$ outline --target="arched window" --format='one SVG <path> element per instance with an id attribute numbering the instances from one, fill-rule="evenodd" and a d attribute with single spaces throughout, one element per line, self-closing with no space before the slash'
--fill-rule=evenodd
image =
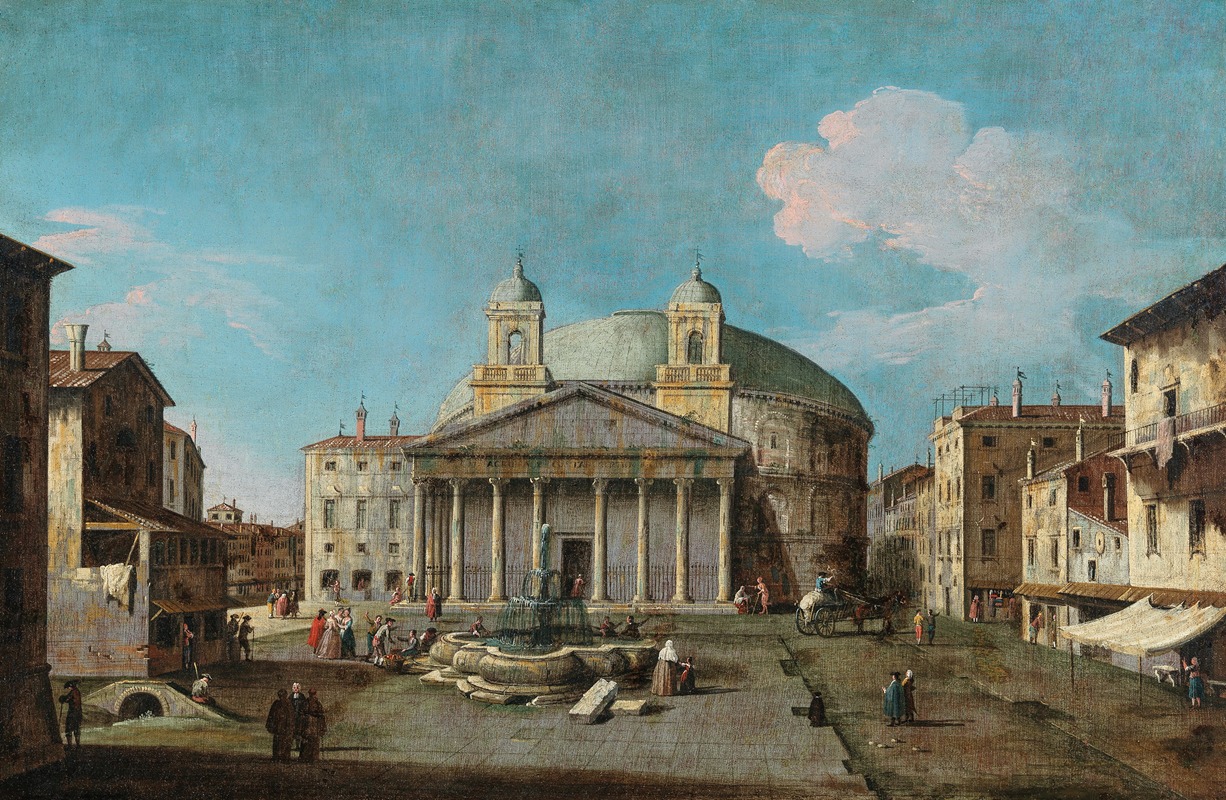
<path id="1" fill-rule="evenodd" d="M 694 331 L 689 334 L 687 342 L 687 363 L 692 364 L 699 364 L 703 363 L 703 336 L 699 331 Z"/>
<path id="2" fill-rule="evenodd" d="M 520 331 L 516 330 L 511 333 L 508 338 L 507 351 L 507 364 L 522 365 L 524 362 L 524 357 L 523 336 Z"/>
<path id="3" fill-rule="evenodd" d="M 1139 368 L 1137 360 L 1135 358 L 1131 360 L 1129 382 L 1130 388 L 1130 392 L 1134 393 L 1138 391 L 1139 379 Z"/>

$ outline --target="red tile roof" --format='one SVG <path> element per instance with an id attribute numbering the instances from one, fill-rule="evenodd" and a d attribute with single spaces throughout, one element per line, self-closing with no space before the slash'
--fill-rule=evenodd
<path id="1" fill-rule="evenodd" d="M 1110 418 L 1102 418 L 1100 405 L 1024 405 L 1021 409 L 1021 417 L 1013 418 L 1011 405 L 1002 405 L 995 406 L 982 406 L 964 412 L 959 421 L 1014 422 L 1021 423 L 1039 421 L 1063 421 L 1076 422 L 1083 419 L 1087 424 L 1099 422 L 1123 422 L 1124 406 L 1120 405 L 1112 406 Z"/>
<path id="2" fill-rule="evenodd" d="M 361 443 L 353 436 L 336 436 L 302 447 L 302 451 L 352 449 L 375 450 L 396 450 L 423 437 L 415 435 L 387 436 L 374 436 L 366 435 Z"/>
<path id="3" fill-rule="evenodd" d="M 168 422 L 164 422 L 164 430 L 168 432 L 184 435 L 187 435 L 187 432 L 180 428 Z"/>
<path id="4" fill-rule="evenodd" d="M 164 405 L 173 406 L 174 402 L 138 353 L 131 351 L 84 351 L 84 370 L 74 372 L 70 367 L 70 355 L 68 351 L 52 349 L 49 353 L 49 386 L 53 388 L 84 388 L 93 384 L 110 370 L 129 359 L 134 359 L 138 369 L 143 374 L 163 400 Z"/>
<path id="5" fill-rule="evenodd" d="M 111 498 L 102 499 L 87 497 L 86 504 L 109 515 L 115 516 L 154 531 L 213 536 L 218 534 L 217 530 L 203 523 L 159 506 L 153 506 L 136 501 Z"/>

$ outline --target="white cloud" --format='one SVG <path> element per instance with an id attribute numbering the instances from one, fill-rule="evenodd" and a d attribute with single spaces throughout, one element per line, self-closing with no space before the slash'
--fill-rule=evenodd
<path id="1" fill-rule="evenodd" d="M 899 251 L 938 270 L 965 275 L 973 289 L 962 297 L 923 308 L 891 308 L 888 297 L 875 307 L 835 311 L 833 328 L 794 344 L 825 364 L 857 374 L 879 364 L 960 363 L 972 379 L 999 358 L 1003 340 L 1027 342 L 1030 357 L 1074 364 L 1087 339 L 1099 333 L 1077 329 L 1075 304 L 1087 294 L 1145 303 L 1153 301 L 1152 275 L 1177 264 L 1179 248 L 1165 243 L 1141 243 L 1129 223 L 1103 210 L 1087 208 L 1081 200 L 1071 146 L 1042 135 L 989 127 L 973 130 L 962 105 L 928 92 L 886 87 L 847 110 L 830 113 L 817 124 L 824 143 L 783 142 L 768 150 L 756 179 L 765 193 L 783 204 L 773 220 L 776 234 L 790 244 L 801 246 L 815 264 L 850 261 L 867 246 Z M 862 278 L 869 284 L 883 280 L 866 267 Z M 882 292 L 898 303 L 902 293 Z"/>

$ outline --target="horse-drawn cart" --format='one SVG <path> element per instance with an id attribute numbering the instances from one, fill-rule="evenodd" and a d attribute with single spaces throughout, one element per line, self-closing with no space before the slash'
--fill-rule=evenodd
<path id="1" fill-rule="evenodd" d="M 836 624 L 842 621 L 852 621 L 858 634 L 865 632 L 864 623 L 870 620 L 882 620 L 880 632 L 886 634 L 893 632 L 893 616 L 899 605 L 899 598 L 893 595 L 882 598 L 870 598 L 862 597 L 840 589 L 828 589 L 824 591 L 810 591 L 798 604 L 795 618 L 797 630 L 803 634 L 830 637 L 836 633 Z"/>

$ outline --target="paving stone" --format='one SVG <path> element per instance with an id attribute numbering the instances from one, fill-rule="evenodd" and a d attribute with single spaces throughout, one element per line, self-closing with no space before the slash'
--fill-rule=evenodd
<path id="1" fill-rule="evenodd" d="M 605 679 L 598 679 L 570 710 L 568 715 L 571 722 L 589 725 L 593 724 L 616 700 L 618 691 L 618 683 Z"/>
<path id="2" fill-rule="evenodd" d="M 613 715 L 618 716 L 642 716 L 646 713 L 650 706 L 650 700 L 618 700 L 612 703 L 610 709 Z"/>

